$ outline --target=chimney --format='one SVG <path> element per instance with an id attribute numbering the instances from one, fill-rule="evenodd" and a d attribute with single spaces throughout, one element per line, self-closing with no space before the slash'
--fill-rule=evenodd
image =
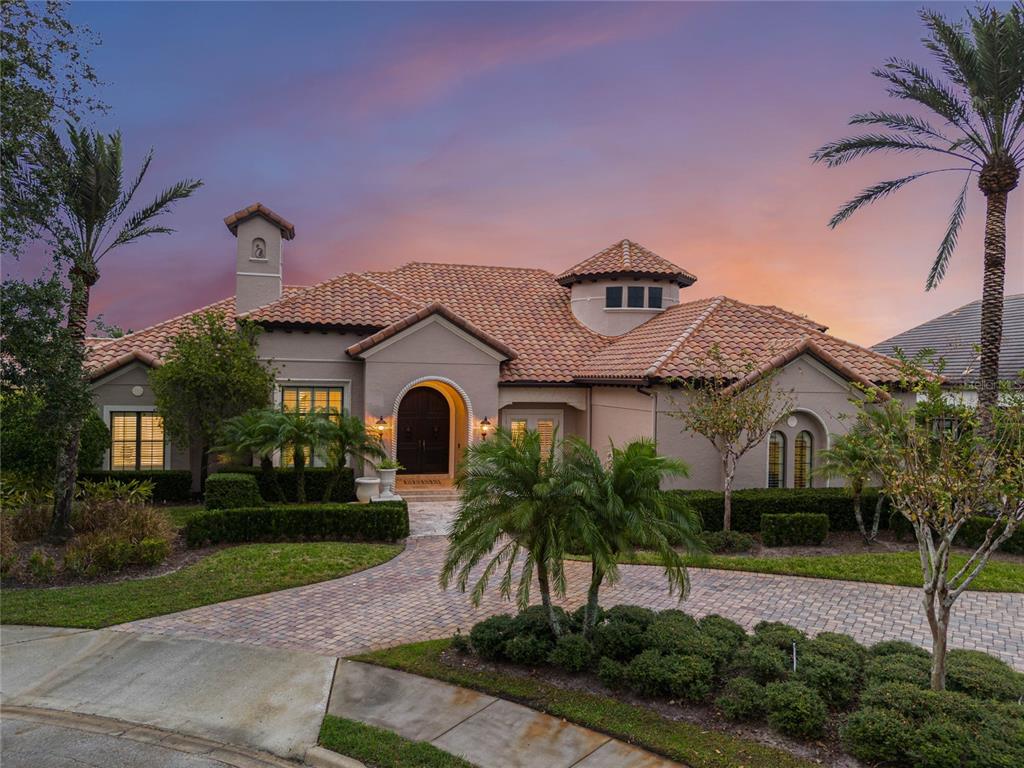
<path id="1" fill-rule="evenodd" d="M 236 313 L 241 314 L 275 301 L 281 297 L 283 266 L 282 241 L 294 239 L 295 230 L 292 224 L 259 202 L 225 217 L 224 223 L 237 239 L 236 274 Z"/>

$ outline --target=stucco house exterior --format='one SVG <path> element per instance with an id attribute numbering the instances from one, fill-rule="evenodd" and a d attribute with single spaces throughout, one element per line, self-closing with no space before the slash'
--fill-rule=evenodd
<path id="1" fill-rule="evenodd" d="M 681 405 L 669 382 L 675 378 L 707 378 L 713 347 L 727 360 L 751 360 L 757 372 L 780 369 L 775 385 L 791 390 L 797 408 L 779 423 L 775 434 L 740 461 L 735 487 L 826 485 L 811 475 L 816 453 L 830 444 L 830 434 L 843 432 L 855 385 L 896 385 L 899 366 L 889 357 L 828 335 L 825 326 L 777 307 L 749 305 L 723 296 L 688 301 L 685 292 L 697 277 L 630 240 L 621 240 L 560 274 L 538 269 L 413 262 L 389 271 L 344 274 L 310 287 L 284 284 L 284 246 L 295 237 L 294 225 L 259 203 L 226 217 L 225 224 L 236 240 L 236 294 L 206 308 L 260 324 L 259 356 L 276 370 L 275 404 L 283 408 L 340 407 L 364 417 L 411 476 L 450 480 L 464 448 L 496 426 L 578 436 L 599 448 L 641 436 L 656 438 L 660 451 L 683 458 L 692 468 L 684 487 L 720 489 L 722 481 L 717 453 L 703 437 L 685 434 L 673 413 Z M 113 432 L 108 469 L 196 468 L 199 457 L 165 442 L 146 373 L 159 364 L 190 315 L 183 315 L 116 339 L 91 339 L 88 362 L 97 408 Z"/>

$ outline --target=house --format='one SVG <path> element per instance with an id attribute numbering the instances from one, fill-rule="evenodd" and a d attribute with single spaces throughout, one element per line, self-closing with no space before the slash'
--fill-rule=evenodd
<path id="1" fill-rule="evenodd" d="M 740 461 L 735 487 L 825 485 L 812 475 L 816 452 L 828 446 L 831 434 L 842 432 L 857 386 L 896 385 L 900 373 L 893 359 L 826 334 L 826 326 L 774 306 L 749 305 L 723 296 L 688 301 L 685 294 L 697 277 L 629 239 L 614 244 L 558 275 L 541 269 L 413 262 L 389 271 L 344 274 L 310 287 L 293 287 L 283 283 L 284 245 L 295 237 L 294 225 L 259 203 L 228 216 L 224 221 L 236 241 L 236 294 L 196 312 L 212 309 L 260 324 L 259 355 L 278 372 L 275 405 L 290 409 L 340 407 L 364 417 L 411 477 L 449 482 L 464 449 L 496 426 L 578 436 L 599 448 L 643 436 L 656 439 L 661 451 L 684 458 L 692 469 L 686 488 L 721 488 L 718 455 L 703 437 L 684 434 L 673 412 L 680 408 L 673 378 L 702 379 L 715 374 L 712 349 L 727 361 L 748 360 L 756 376 L 779 368 L 776 384 L 792 391 L 797 408 L 779 423 L 773 436 Z M 92 340 L 88 360 L 97 407 L 112 431 L 111 470 L 198 467 L 198 457 L 166 443 L 147 378 L 190 315 L 183 315 L 116 339 Z"/>
<path id="2" fill-rule="evenodd" d="M 874 351 L 887 355 L 894 355 L 899 351 L 910 359 L 925 350 L 931 350 L 930 359 L 925 363 L 935 371 L 941 360 L 944 366 L 942 372 L 945 385 L 961 391 L 964 401 L 969 404 L 976 403 L 976 390 L 980 361 L 981 300 L 977 300 L 901 333 L 873 346 Z M 1003 315 L 1003 329 L 999 365 L 999 380 L 1024 386 L 1024 308 L 1024 293 L 1004 296 Z"/>

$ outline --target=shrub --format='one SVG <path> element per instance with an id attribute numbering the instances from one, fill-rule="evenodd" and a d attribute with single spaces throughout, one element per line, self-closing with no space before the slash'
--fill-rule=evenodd
<path id="1" fill-rule="evenodd" d="M 514 634 L 506 643 L 504 652 L 506 657 L 514 663 L 526 665 L 540 664 L 545 662 L 553 647 L 553 643 L 547 639 L 526 634 L 520 635 Z"/>
<path id="2" fill-rule="evenodd" d="M 710 614 L 699 620 L 698 625 L 702 634 L 715 644 L 725 659 L 732 658 L 737 650 L 747 638 L 747 633 L 741 625 L 717 614 Z"/>
<path id="3" fill-rule="evenodd" d="M 711 688 L 714 674 L 714 670 L 710 662 L 705 659 L 691 655 L 663 654 L 653 649 L 648 649 L 637 656 L 626 666 L 625 677 L 630 687 L 639 694 L 652 697 L 661 696 L 692 701 L 699 701 L 707 696 Z"/>
<path id="4" fill-rule="evenodd" d="M 803 653 L 814 654 L 835 660 L 859 674 L 863 669 L 864 662 L 867 652 L 866 648 L 849 636 L 844 634 L 824 632 L 819 634 L 802 646 Z"/>
<path id="5" fill-rule="evenodd" d="M 821 736 L 827 716 L 827 710 L 824 702 L 816 692 L 800 682 L 793 681 L 770 683 L 765 690 L 765 702 L 768 723 L 782 734 L 801 739 L 809 739 Z"/>
<path id="6" fill-rule="evenodd" d="M 762 489 L 739 489 L 732 494 L 732 529 L 739 532 L 756 533 L 761 530 L 761 519 L 764 514 L 793 514 L 797 513 L 824 514 L 829 518 L 829 529 L 835 531 L 854 531 L 858 530 L 853 511 L 852 499 L 845 488 L 786 489 Z M 721 491 L 678 491 L 701 517 L 705 531 L 721 531 L 724 505 Z M 877 489 L 866 489 L 862 496 L 864 513 L 873 515 L 878 496 Z M 884 526 L 888 516 L 883 513 L 882 522 Z"/>
<path id="7" fill-rule="evenodd" d="M 125 531 L 111 528 L 96 531 L 78 536 L 65 548 L 64 569 L 70 573 L 90 576 L 118 572 L 131 565 L 154 566 L 163 562 L 170 555 L 170 543 L 167 537 L 149 537 L 134 539 Z"/>
<path id="8" fill-rule="evenodd" d="M 0 393 L 0 408 L 3 424 L 3 461 L 5 471 L 14 472 L 32 477 L 44 483 L 53 484 L 57 463 L 57 457 L 62 448 L 63 432 L 54 428 L 51 410 L 41 396 L 27 388 Z M 110 443 L 109 430 L 95 409 L 90 408 L 85 416 L 80 437 L 79 466 L 84 469 L 91 469 L 99 466 Z"/>
<path id="9" fill-rule="evenodd" d="M 300 539 L 392 541 L 406 537 L 409 531 L 408 509 L 404 501 L 367 504 L 327 504 L 261 507 L 220 510 L 204 510 L 194 513 L 186 523 L 184 532 L 188 546 L 197 547 L 207 542 L 212 543 Z"/>
<path id="10" fill-rule="evenodd" d="M 654 610 L 635 605 L 621 604 L 613 607 L 607 610 L 604 615 L 607 622 L 614 623 L 619 623 L 623 622 L 632 624 L 641 629 L 644 629 L 657 618 L 658 614 Z"/>
<path id="11" fill-rule="evenodd" d="M 825 541 L 829 530 L 829 519 L 826 514 L 764 514 L 761 518 L 761 534 L 764 545 L 768 547 L 799 545 L 820 545 Z"/>
<path id="12" fill-rule="evenodd" d="M 15 541 L 35 541 L 44 537 L 48 531 L 52 515 L 52 504 L 26 503 L 5 521 L 5 528 L 10 528 L 10 534 Z"/>
<path id="13" fill-rule="evenodd" d="M 660 616 L 647 627 L 643 634 L 643 648 L 648 649 L 655 649 L 663 653 L 685 654 L 689 653 L 706 656 L 714 652 L 710 643 L 700 632 L 696 620 L 685 614 Z"/>
<path id="14" fill-rule="evenodd" d="M 802 631 L 790 625 L 780 622 L 773 622 L 763 621 L 754 626 L 754 636 L 756 640 L 789 653 L 795 641 L 800 646 L 807 642 L 807 637 Z"/>
<path id="15" fill-rule="evenodd" d="M 898 713 L 892 710 L 873 707 L 866 707 L 851 714 L 839 731 L 844 750 L 857 759 L 869 764 L 883 763 L 894 764 L 907 750 L 910 723 Z"/>
<path id="16" fill-rule="evenodd" d="M 452 639 L 451 646 L 454 650 L 461 654 L 469 654 L 472 650 L 472 646 L 469 639 L 465 634 L 464 636 L 458 628 Z"/>
<path id="17" fill-rule="evenodd" d="M 959 530 L 955 541 L 956 545 L 975 548 L 983 543 L 988 529 L 992 524 L 994 520 L 989 517 L 979 516 L 968 519 Z M 1005 541 L 1000 546 L 999 551 L 1014 554 L 1024 554 L 1024 527 L 1018 527 L 1016 531 Z"/>
<path id="18" fill-rule="evenodd" d="M 190 501 L 192 497 L 192 473 L 188 470 L 145 470 L 141 471 L 88 471 L 79 473 L 79 480 L 91 482 L 102 482 L 108 480 L 114 480 L 122 482 L 133 481 L 147 481 L 153 483 L 152 501 L 160 503 Z"/>
<path id="19" fill-rule="evenodd" d="M 956 723 L 946 718 L 936 718 L 925 722 L 910 735 L 906 751 L 912 765 L 916 768 L 960 768 L 963 764 L 963 756 L 967 750 L 969 741 L 967 733 Z"/>
<path id="20" fill-rule="evenodd" d="M 752 679 L 745 677 L 736 677 L 729 681 L 715 701 L 717 707 L 729 721 L 740 721 L 757 719 L 763 716 L 765 705 L 765 689 Z"/>
<path id="21" fill-rule="evenodd" d="M 705 531 L 700 534 L 700 538 L 711 553 L 718 554 L 725 554 L 749 552 L 755 548 L 757 541 L 749 534 L 731 530 L 729 531 Z"/>
<path id="22" fill-rule="evenodd" d="M 605 686 L 614 690 L 619 690 L 626 687 L 627 683 L 626 670 L 626 666 L 618 661 L 607 657 L 601 657 L 598 664 L 598 677 Z"/>
<path id="23" fill-rule="evenodd" d="M 559 638 L 550 654 L 548 659 L 551 664 L 571 673 L 579 673 L 589 668 L 593 659 L 593 649 L 589 641 L 580 634 L 569 634 Z"/>
<path id="24" fill-rule="evenodd" d="M 925 649 L 906 641 L 882 641 L 871 646 L 868 650 L 868 654 L 873 657 L 893 655 L 905 655 L 916 656 L 926 659 L 930 659 L 930 654 Z"/>
<path id="25" fill-rule="evenodd" d="M 166 560 L 170 553 L 170 544 L 167 540 L 158 538 L 145 538 L 137 545 L 137 560 L 140 565 L 149 566 L 154 566 L 159 564 Z"/>
<path id="26" fill-rule="evenodd" d="M 512 617 L 508 615 L 498 615 L 486 619 L 474 625 L 471 630 L 469 636 L 472 647 L 480 657 L 486 660 L 500 660 L 505 658 L 505 650 L 506 644 L 513 636 L 514 625 Z"/>
<path id="27" fill-rule="evenodd" d="M 583 604 L 576 609 L 570 616 L 571 622 L 571 626 L 577 631 L 582 629 L 587 606 Z M 605 610 L 598 606 L 596 612 L 596 617 L 595 626 L 600 624 L 604 621 L 605 615 Z"/>
<path id="28" fill-rule="evenodd" d="M 799 654 L 796 675 L 798 679 L 816 691 L 832 708 L 844 708 L 850 704 L 854 697 L 859 676 L 856 669 L 834 659 L 812 653 Z"/>
<path id="29" fill-rule="evenodd" d="M 931 663 L 929 658 L 914 654 L 897 654 L 880 655 L 869 659 L 865 666 L 865 678 L 868 685 L 873 684 L 899 682 L 908 683 L 923 688 L 930 684 Z"/>
<path id="30" fill-rule="evenodd" d="M 26 564 L 26 573 L 30 580 L 37 582 L 48 582 L 52 580 L 55 574 L 56 566 L 54 559 L 41 549 L 34 549 L 31 553 Z"/>
<path id="31" fill-rule="evenodd" d="M 533 605 L 528 607 L 513 618 L 513 633 L 517 636 L 528 636 L 554 643 L 555 638 L 550 625 L 547 609 L 541 605 Z M 565 611 L 559 607 L 554 607 L 553 611 L 556 615 L 560 623 L 564 627 L 571 625 L 571 619 Z"/>
<path id="32" fill-rule="evenodd" d="M 760 683 L 767 683 L 784 678 L 792 665 L 784 652 L 774 647 L 760 643 L 749 643 L 738 651 L 733 661 L 733 668 L 748 675 Z"/>
<path id="33" fill-rule="evenodd" d="M 207 509 L 231 509 L 261 506 L 263 502 L 255 477 L 249 474 L 235 473 L 217 473 L 208 477 L 205 488 L 204 501 Z"/>
<path id="34" fill-rule="evenodd" d="M 304 471 L 304 480 L 307 503 L 319 503 L 323 500 L 328 489 L 331 488 L 331 503 L 343 503 L 355 500 L 354 474 L 352 468 L 337 469 L 307 466 Z M 256 479 L 262 499 L 269 503 L 280 503 L 273 487 L 273 478 L 275 478 L 287 502 L 296 502 L 296 483 L 294 469 L 288 468 L 275 468 L 273 475 L 265 475 L 259 467 L 233 465 L 222 467 L 217 474 L 224 472 L 250 474 Z"/>
<path id="35" fill-rule="evenodd" d="M 592 640 L 596 654 L 620 661 L 627 661 L 635 656 L 644 649 L 644 631 L 636 625 L 625 621 L 607 621 L 594 627 L 592 634 Z"/>
<path id="36" fill-rule="evenodd" d="M 1002 660 L 988 654 L 977 651 L 956 649 L 949 652 L 947 658 L 947 685 L 950 690 L 960 691 L 978 699 L 991 699 L 1014 702 L 1024 695 L 1024 674 L 1018 673 Z"/>
<path id="37" fill-rule="evenodd" d="M 5 519 L 0 522 L 0 576 L 5 577 L 13 573 L 17 565 L 17 557 L 16 544 L 11 534 L 11 526 Z"/>

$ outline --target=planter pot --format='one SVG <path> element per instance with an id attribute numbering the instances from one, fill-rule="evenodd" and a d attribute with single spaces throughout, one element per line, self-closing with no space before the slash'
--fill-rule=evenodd
<path id="1" fill-rule="evenodd" d="M 381 480 L 377 477 L 361 477 L 355 479 L 356 495 L 358 501 L 362 503 L 369 503 L 374 496 L 378 495 Z"/>
<path id="2" fill-rule="evenodd" d="M 380 484 L 380 496 L 383 498 L 391 498 L 394 494 L 394 488 L 396 479 L 397 469 L 378 469 Z"/>

